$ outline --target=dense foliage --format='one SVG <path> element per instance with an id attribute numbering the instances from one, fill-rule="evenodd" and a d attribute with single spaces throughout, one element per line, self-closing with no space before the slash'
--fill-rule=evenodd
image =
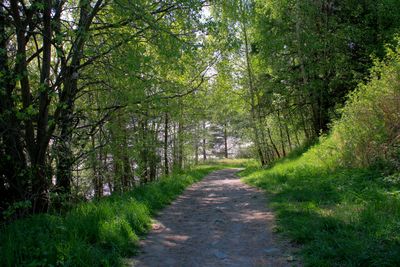
<path id="1" fill-rule="evenodd" d="M 400 71 L 400 47 L 398 44 L 396 48 L 388 49 L 388 54 L 384 61 L 380 62 L 377 61 L 372 71 L 371 77 L 367 83 L 360 84 L 356 91 L 351 94 L 345 106 L 342 110 L 342 118 L 334 123 L 332 129 L 332 144 L 336 144 L 336 153 L 339 153 L 340 163 L 345 166 L 350 167 L 361 167 L 378 166 L 388 168 L 394 170 L 400 170 Z"/>

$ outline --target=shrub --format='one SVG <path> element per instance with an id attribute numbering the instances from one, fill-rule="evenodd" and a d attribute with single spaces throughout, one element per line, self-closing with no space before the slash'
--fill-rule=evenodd
<path id="1" fill-rule="evenodd" d="M 347 103 L 342 112 L 342 118 L 334 123 L 332 133 L 332 137 L 339 151 L 341 164 L 345 166 L 351 166 L 364 167 L 379 164 L 400 170 L 400 45 L 395 49 L 388 49 L 387 57 L 384 61 L 375 63 L 370 79 L 367 83 L 360 84 L 357 90 L 351 94 Z"/>

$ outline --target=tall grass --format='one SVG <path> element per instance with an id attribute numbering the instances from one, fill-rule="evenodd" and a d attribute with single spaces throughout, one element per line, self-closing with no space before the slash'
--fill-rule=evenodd
<path id="1" fill-rule="evenodd" d="M 24 219 L 16 221 L 0 229 L 0 266 L 119 266 L 123 264 L 122 258 L 135 253 L 140 236 L 146 233 L 149 229 L 151 218 L 155 213 L 174 199 L 189 185 L 199 180 L 212 171 L 225 167 L 221 165 L 213 166 L 200 166 L 186 172 L 173 175 L 156 182 L 139 187 L 130 192 L 87 203 L 82 203 L 63 216 L 47 214 L 37 215 Z"/>

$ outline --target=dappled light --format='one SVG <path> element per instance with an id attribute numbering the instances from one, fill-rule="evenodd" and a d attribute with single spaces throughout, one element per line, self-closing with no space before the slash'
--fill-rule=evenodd
<path id="1" fill-rule="evenodd" d="M 274 266 L 297 266 L 295 262 L 288 263 L 287 259 L 291 249 L 288 245 L 277 241 L 272 234 L 272 230 L 274 223 L 274 217 L 272 213 L 265 205 L 266 200 L 263 192 L 242 184 L 238 177 L 233 174 L 239 170 L 229 169 L 212 173 L 200 182 L 188 188 L 186 192 L 158 215 L 153 225 L 153 230 L 147 238 L 141 242 L 141 252 L 138 258 L 133 260 L 134 266 L 156 266 L 160 264 L 167 266 L 254 266 L 258 263 Z M 264 251 L 272 248 L 274 253 L 269 254 Z"/>

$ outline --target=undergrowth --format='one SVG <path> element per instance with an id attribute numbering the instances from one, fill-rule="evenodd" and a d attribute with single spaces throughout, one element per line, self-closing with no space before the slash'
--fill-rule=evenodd
<path id="1" fill-rule="evenodd" d="M 115 195 L 88 203 L 83 203 L 74 208 L 64 216 L 47 214 L 36 215 L 16 221 L 0 229 L 0 266 L 123 266 L 123 258 L 134 254 L 140 237 L 149 230 L 151 218 L 159 210 L 176 198 L 187 186 L 199 180 L 213 170 L 224 168 L 224 165 L 204 165 L 179 174 L 175 174 L 170 177 L 160 179 L 160 181 L 141 186 L 132 191 L 119 195 Z"/>

